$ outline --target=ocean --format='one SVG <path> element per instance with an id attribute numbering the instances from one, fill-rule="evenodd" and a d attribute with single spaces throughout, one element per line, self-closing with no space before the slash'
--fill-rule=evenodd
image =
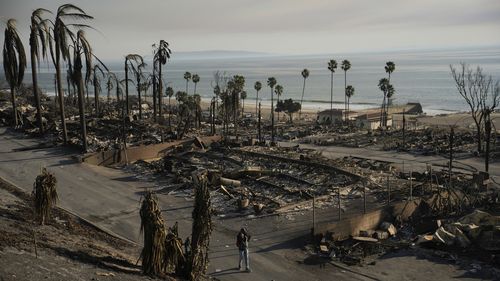
<path id="1" fill-rule="evenodd" d="M 291 98 L 299 102 L 302 92 L 303 79 L 300 72 L 306 67 L 311 73 L 307 81 L 303 107 L 320 110 L 330 108 L 330 74 L 326 63 L 331 59 L 337 60 L 339 66 L 334 75 L 334 107 L 338 108 L 343 107 L 344 97 L 344 73 L 340 68 L 341 60 L 348 59 L 351 63 L 351 68 L 347 73 L 347 84 L 355 87 L 355 94 L 351 99 L 351 110 L 379 106 L 382 101 L 382 93 L 377 87 L 379 79 L 387 77 L 384 68 L 386 61 L 393 61 L 396 65 L 396 70 L 390 77 L 396 91 L 393 102 L 400 105 L 409 102 L 420 102 L 425 112 L 430 115 L 451 112 L 468 111 L 467 105 L 458 93 L 450 72 L 450 64 L 457 65 L 462 61 L 474 67 L 481 66 L 487 75 L 492 75 L 494 80 L 500 80 L 500 47 L 471 49 L 384 52 L 376 53 L 361 53 L 330 55 L 288 55 L 244 54 L 240 56 L 236 53 L 226 56 L 212 55 L 191 57 L 185 54 L 177 56 L 174 51 L 171 59 L 163 69 L 164 81 L 176 91 L 184 91 L 186 86 L 183 74 L 187 71 L 200 75 L 200 81 L 197 86 L 197 93 L 207 100 L 213 96 L 213 73 L 218 70 L 232 76 L 237 74 L 245 76 L 248 97 L 246 101 L 247 106 L 255 106 L 256 93 L 253 86 L 256 81 L 262 81 L 263 87 L 258 96 L 264 105 L 270 103 L 270 88 L 266 85 L 267 78 L 272 76 L 285 88 L 281 99 Z M 54 70 L 46 63 L 41 63 L 39 79 L 40 87 L 50 95 L 54 93 Z M 124 77 L 123 62 L 106 62 L 109 69 L 121 77 Z M 25 75 L 25 83 L 31 83 L 30 67 Z M 189 94 L 193 94 L 194 84 L 189 82 Z M 135 86 L 129 85 L 130 93 L 135 95 Z M 102 95 L 106 95 L 105 83 L 102 82 Z M 150 56 L 146 56 L 145 61 L 151 66 Z M 89 85 L 90 94 L 93 95 L 93 86 Z M 4 77 L 0 71 L 0 82 Z"/>

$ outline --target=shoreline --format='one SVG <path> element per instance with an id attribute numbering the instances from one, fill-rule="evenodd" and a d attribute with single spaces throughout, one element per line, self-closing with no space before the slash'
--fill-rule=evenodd
<path id="1" fill-rule="evenodd" d="M 313 113 L 315 114 L 321 111 L 330 109 L 330 101 L 304 100 L 302 112 Z M 426 107 L 422 105 L 423 115 L 432 116 L 454 114 L 460 114 L 467 112 L 462 110 L 442 109 L 435 109 Z M 360 102 L 358 103 L 350 103 L 350 109 L 354 111 L 359 110 L 375 109 L 379 109 L 381 105 L 374 103 L 367 103 Z M 263 109 L 270 109 L 271 101 L 267 99 L 261 99 L 261 104 Z M 249 106 L 255 108 L 255 98 L 247 98 L 245 101 L 245 107 Z M 343 109 L 345 104 L 341 101 L 333 101 L 333 109 Z M 205 97 L 201 97 L 202 102 L 204 107 L 208 108 L 211 98 Z M 48 96 L 54 96 L 55 92 L 51 91 L 47 91 L 44 93 Z M 147 102 L 153 100 L 149 94 L 146 98 Z M 175 98 L 172 98 L 172 104 L 175 104 Z M 168 98 L 164 97 L 164 102 L 168 101 Z M 247 112 L 254 112 L 255 110 L 248 111 L 244 110 Z M 136 96 L 135 93 L 130 96 Z M 393 105 L 399 105 L 398 103 Z"/>

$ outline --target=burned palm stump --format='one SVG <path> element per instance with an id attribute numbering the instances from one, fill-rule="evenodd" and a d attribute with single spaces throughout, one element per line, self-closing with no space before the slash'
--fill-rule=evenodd
<path id="1" fill-rule="evenodd" d="M 199 280 L 206 272 L 208 265 L 208 253 L 210 238 L 213 226 L 211 216 L 211 203 L 206 172 L 194 172 L 193 177 L 195 192 L 195 203 L 192 215 L 193 219 L 191 246 L 191 254 L 188 260 L 188 280 Z"/>
<path id="2" fill-rule="evenodd" d="M 144 247 L 141 254 L 142 260 L 142 270 L 144 274 L 151 275 L 157 275 L 161 274 L 164 267 L 165 250 L 166 230 L 164 221 L 161 215 L 161 211 L 158 205 L 158 199 L 149 191 L 144 197 L 140 210 L 141 224 L 141 231 L 144 235 Z"/>
<path id="3" fill-rule="evenodd" d="M 34 209 L 37 221 L 42 225 L 49 219 L 51 210 L 58 200 L 58 196 L 56 188 L 57 179 L 54 175 L 46 170 L 46 168 L 43 168 L 42 173 L 36 177 L 33 190 L 34 202 Z"/>

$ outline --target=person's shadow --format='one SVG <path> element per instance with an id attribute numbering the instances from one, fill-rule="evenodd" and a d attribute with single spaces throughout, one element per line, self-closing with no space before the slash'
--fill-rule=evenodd
<path id="1" fill-rule="evenodd" d="M 240 271 L 237 266 L 233 268 L 227 269 L 219 271 L 216 271 L 210 274 L 210 275 L 215 276 L 220 276 L 232 274 L 239 273 L 244 273 L 247 271 Z"/>

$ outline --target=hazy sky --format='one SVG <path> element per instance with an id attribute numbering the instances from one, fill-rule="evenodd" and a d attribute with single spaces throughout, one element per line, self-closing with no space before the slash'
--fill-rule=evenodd
<path id="1" fill-rule="evenodd" d="M 222 50 L 239 50 L 289 54 L 307 54 L 430 48 L 462 47 L 492 45 L 500 45 L 500 0 L 300 0 L 113 0 L 80 0 L 72 2 L 96 18 L 88 22 L 100 32 L 89 30 L 87 34 L 96 54 L 105 59 L 120 59 L 127 53 L 151 54 L 151 44 L 163 39 L 169 42 L 173 51 Z M 2 31 L 8 18 L 17 18 L 19 32 L 27 39 L 30 13 L 36 8 L 43 7 L 55 12 L 58 6 L 68 1 L 15 0 L 0 0 L 0 18 L 3 22 Z M 0 34 L 0 41 L 3 45 L 3 30 Z"/>

